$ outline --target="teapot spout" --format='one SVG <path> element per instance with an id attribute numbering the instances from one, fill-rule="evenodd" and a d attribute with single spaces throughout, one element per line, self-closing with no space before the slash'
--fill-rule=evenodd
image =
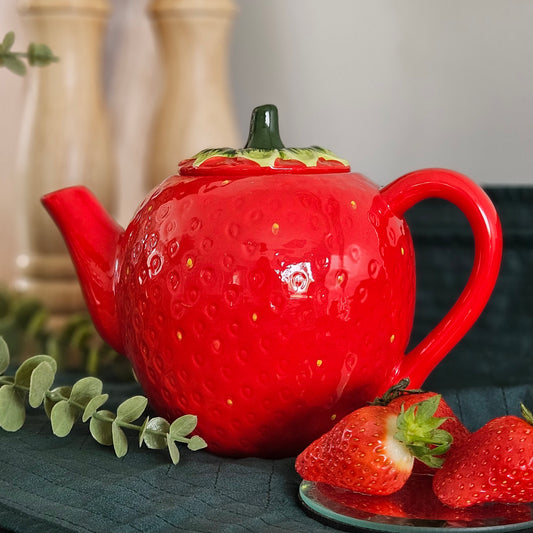
<path id="1" fill-rule="evenodd" d="M 58 227 L 65 241 L 75 267 L 89 312 L 97 330 L 105 341 L 119 353 L 124 353 L 116 311 L 114 284 L 118 243 L 124 229 L 119 226 L 87 188 L 82 186 L 76 186 L 63 189 L 47 194 L 40 200 Z"/>

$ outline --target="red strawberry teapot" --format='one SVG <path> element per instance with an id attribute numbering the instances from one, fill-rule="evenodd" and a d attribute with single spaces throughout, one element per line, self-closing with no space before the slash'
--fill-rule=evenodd
<path id="1" fill-rule="evenodd" d="M 322 148 L 293 149 L 283 147 L 277 129 L 277 109 L 271 105 L 254 109 L 248 142 L 244 149 L 206 150 L 180 164 L 179 173 L 164 180 L 143 202 L 125 231 L 108 216 L 87 188 L 73 187 L 48 194 L 42 200 L 63 234 L 77 270 L 86 301 L 97 329 L 109 344 L 129 358 L 146 395 L 159 415 L 173 418 L 184 413 L 198 414 L 198 430 L 212 452 L 223 455 L 277 457 L 294 455 L 347 414 L 407 376 L 418 387 L 472 325 L 484 307 L 495 284 L 501 259 L 502 239 L 497 213 L 483 190 L 467 178 L 450 170 L 430 169 L 409 173 L 381 189 L 360 174 L 350 172 L 349 164 Z M 440 197 L 457 205 L 469 219 L 475 238 L 474 266 L 467 284 L 453 308 L 416 348 L 405 354 L 413 320 L 415 299 L 415 269 L 413 244 L 403 215 L 412 205 L 428 197 Z"/>

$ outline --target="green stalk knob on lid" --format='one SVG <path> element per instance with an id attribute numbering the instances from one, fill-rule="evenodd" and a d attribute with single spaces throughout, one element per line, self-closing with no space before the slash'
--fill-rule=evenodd
<path id="1" fill-rule="evenodd" d="M 279 131 L 278 111 L 276 105 L 267 104 L 255 108 L 252 113 L 248 139 L 245 148 L 250 149 L 275 150 L 280 150 L 285 148 L 281 140 Z"/>
<path id="2" fill-rule="evenodd" d="M 329 150 L 316 146 L 304 148 L 286 148 L 281 140 L 279 132 L 278 109 L 273 105 L 269 104 L 256 107 L 252 113 L 248 138 L 245 147 L 241 149 L 224 148 L 203 150 L 191 158 L 181 162 L 179 166 L 179 174 L 184 175 L 233 174 L 242 175 L 286 172 L 287 173 L 321 173 L 348 172 L 350 167 L 347 161 L 338 157 Z"/>

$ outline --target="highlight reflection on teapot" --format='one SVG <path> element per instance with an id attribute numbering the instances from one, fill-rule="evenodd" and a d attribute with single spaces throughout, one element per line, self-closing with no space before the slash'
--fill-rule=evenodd
<path id="1" fill-rule="evenodd" d="M 433 369 L 470 328 L 483 309 L 495 285 L 501 258 L 503 238 L 496 210 L 482 189 L 463 175 L 444 169 L 425 169 L 405 175 L 381 190 L 364 176 L 351 172 L 348 163 L 318 146 L 304 149 L 285 148 L 278 135 L 276 107 L 262 105 L 253 112 L 248 142 L 243 149 L 206 150 L 180 163 L 178 175 L 167 178 L 144 200 L 125 231 L 113 221 L 87 189 L 76 186 L 48 194 L 42 200 L 62 232 L 73 259 L 92 318 L 105 341 L 130 359 L 143 390 L 160 416 L 174 418 L 184 413 L 198 414 L 198 432 L 214 453 L 236 456 L 282 457 L 296 454 L 346 414 L 377 396 L 404 377 L 410 378 L 412 386 L 419 387 Z M 416 203 L 430 197 L 441 197 L 457 205 L 469 220 L 476 241 L 473 271 L 458 301 L 437 326 L 411 351 L 405 354 L 413 322 L 415 299 L 415 269 L 413 245 L 403 213 Z"/>

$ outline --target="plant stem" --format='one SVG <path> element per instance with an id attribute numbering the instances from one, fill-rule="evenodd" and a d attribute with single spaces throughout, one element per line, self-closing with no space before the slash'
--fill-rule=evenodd
<path id="1" fill-rule="evenodd" d="M 208 446 L 200 436 L 187 437 L 180 433 L 188 427 L 190 433 L 196 426 L 196 417 L 187 414 L 170 424 L 165 418 L 145 416 L 141 426 L 132 422 L 142 417 L 147 405 L 147 398 L 141 395 L 124 400 L 114 412 L 101 408 L 109 398 L 109 394 L 102 394 L 102 382 L 95 378 L 88 378 L 77 381 L 71 386 L 60 386 L 50 390 L 55 378 L 56 364 L 52 357 L 45 355 L 39 355 L 28 359 L 18 368 L 14 375 L 3 375 L 3 371 L 9 366 L 9 349 L 0 335 L 0 389 L 2 389 L 3 409 L 12 410 L 13 415 L 2 411 L 0 425 L 5 430 L 16 431 L 23 426 L 25 418 L 25 403 L 36 408 L 44 404 L 45 411 L 52 425 L 52 432 L 59 437 L 66 436 L 71 430 L 75 422 L 81 417 L 84 423 L 91 419 L 90 430 L 92 435 L 100 444 L 113 445 L 117 456 L 121 457 L 127 452 L 128 444 L 122 428 L 137 431 L 139 435 L 139 446 L 145 443 L 148 448 L 168 448 L 173 464 L 178 463 L 180 455 L 175 442 L 186 443 L 190 450 L 195 451 Z"/>
<path id="2" fill-rule="evenodd" d="M 91 416 L 103 422 L 116 423 L 119 427 L 136 431 L 139 433 L 143 430 L 142 426 L 131 423 L 127 423 L 100 412 L 97 411 Z M 68 397 L 64 395 L 58 390 L 46 391 L 46 397 L 53 402 L 56 403 L 60 401 L 69 401 L 70 404 L 78 408 L 82 413 L 85 409 L 85 406 L 77 402 L 73 401 Z M 7 384 L 14 385 L 15 389 L 25 393 L 29 393 L 29 387 L 18 385 L 16 385 L 11 381 L 9 376 L 0 376 L 0 384 Z M 150 434 L 163 437 L 167 436 L 166 432 L 154 430 L 149 428 L 145 428 L 145 431 Z M 189 443 L 190 439 L 185 437 L 180 437 L 173 440 L 185 443 Z"/>
<path id="3" fill-rule="evenodd" d="M 140 433 L 142 430 L 142 426 L 131 423 L 124 422 L 99 411 L 97 411 L 91 416 L 103 422 L 115 423 L 120 427 L 136 431 Z M 53 391 L 48 391 L 46 396 L 53 401 L 59 396 L 58 401 L 64 400 L 69 402 L 72 405 L 78 408 L 82 413 L 86 407 L 81 404 L 70 399 L 62 394 L 58 391 L 54 392 L 58 395 L 54 398 L 50 397 L 55 395 Z M 146 428 L 145 431 L 151 434 L 166 437 L 167 433 Z M 182 442 L 188 442 L 188 439 Z"/>

